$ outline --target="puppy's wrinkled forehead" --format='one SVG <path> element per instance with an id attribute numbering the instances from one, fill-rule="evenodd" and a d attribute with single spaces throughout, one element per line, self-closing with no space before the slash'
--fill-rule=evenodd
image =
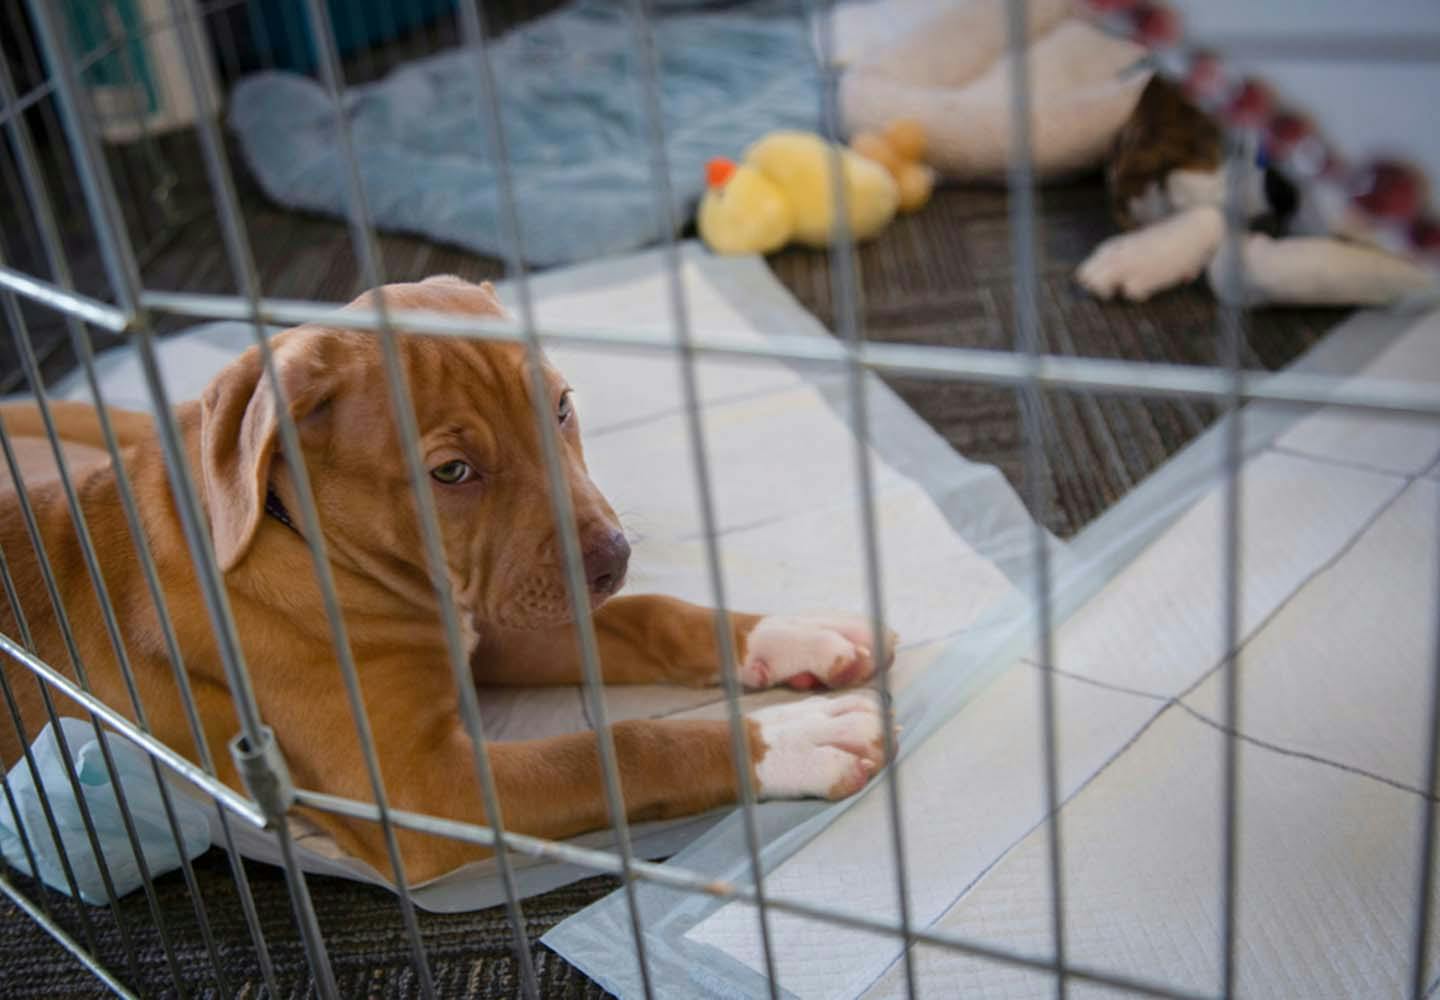
<path id="1" fill-rule="evenodd" d="M 513 342 L 467 337 L 400 333 L 397 342 L 421 436 L 438 432 L 486 439 L 491 451 L 498 441 L 523 448 L 536 434 L 526 348 Z M 383 290 L 386 306 L 393 311 L 408 310 L 502 318 L 506 315 L 490 284 L 475 285 L 447 275 L 415 283 L 386 285 Z M 373 334 L 369 334 L 364 387 L 353 387 L 375 401 L 384 400 L 388 411 L 389 395 L 382 355 Z M 555 393 L 564 387 L 563 379 L 549 364 L 544 364 L 545 384 Z M 376 292 L 368 291 L 346 308 L 374 308 Z M 386 433 L 385 440 L 394 440 L 393 433 Z"/>
<path id="2" fill-rule="evenodd" d="M 401 342 L 419 428 L 422 434 L 441 426 L 458 427 L 480 426 L 499 439 L 521 442 L 534 435 L 535 414 L 531 397 L 526 349 L 520 344 L 459 338 L 406 336 Z M 547 368 L 547 385 L 555 373 Z"/>

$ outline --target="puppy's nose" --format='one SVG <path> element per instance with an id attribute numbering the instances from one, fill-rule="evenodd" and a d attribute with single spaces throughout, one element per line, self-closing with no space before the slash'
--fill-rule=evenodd
<path id="1" fill-rule="evenodd" d="M 584 567 L 591 594 L 602 599 L 613 594 L 620 588 L 624 580 L 631 551 L 630 545 L 622 533 L 613 530 L 587 547 L 583 556 Z"/>

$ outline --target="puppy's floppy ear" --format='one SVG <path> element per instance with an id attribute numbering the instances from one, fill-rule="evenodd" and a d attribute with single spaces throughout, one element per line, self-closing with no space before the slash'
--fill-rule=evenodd
<path id="1" fill-rule="evenodd" d="M 222 573 L 237 566 L 249 549 L 264 510 L 271 465 L 278 442 L 277 395 L 264 370 L 258 347 L 252 347 L 213 378 L 202 396 L 201 469 L 213 543 Z M 295 420 L 301 419 L 325 401 L 331 384 L 319 352 L 305 337 L 272 341 L 275 365 L 284 397 Z"/>

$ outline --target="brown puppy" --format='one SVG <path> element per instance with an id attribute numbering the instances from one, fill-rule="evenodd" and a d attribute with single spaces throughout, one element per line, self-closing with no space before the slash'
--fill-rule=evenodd
<path id="1" fill-rule="evenodd" d="M 418 524 L 374 334 L 307 324 L 273 340 L 279 378 L 298 428 L 391 803 L 397 808 L 486 823 L 420 539 Z M 400 338 L 456 602 L 473 635 L 474 677 L 488 684 L 573 684 L 580 680 L 580 665 L 522 348 L 515 344 L 405 335 Z M 274 510 L 299 511 L 300 501 L 278 444 L 276 398 L 253 348 L 214 378 L 201 401 L 181 405 L 175 414 L 199 485 L 262 716 L 273 727 L 298 786 L 364 800 L 372 799 L 305 539 Z M 624 581 L 629 549 L 614 513 L 588 475 L 567 383 L 547 364 L 545 401 L 559 429 L 607 683 L 715 684 L 721 674 L 712 611 L 664 597 L 611 597 Z M 194 756 L 160 630 L 118 502 L 114 470 L 93 452 L 101 443 L 94 414 L 82 406 L 58 406 L 61 437 L 86 458 L 73 476 L 153 731 L 169 745 Z M 241 787 L 225 746 L 239 726 L 149 417 L 116 413 L 123 455 L 220 778 Z M 764 709 L 745 719 L 756 787 L 762 797 L 844 796 L 858 790 L 881 763 L 882 715 L 874 698 L 860 694 Z M 727 723 L 635 720 L 613 727 L 628 815 L 635 820 L 685 815 L 736 801 L 737 786 Z M 595 736 L 580 734 L 489 746 L 507 829 L 546 837 L 566 837 L 607 825 Z M 745 685 L 837 686 L 862 682 L 873 673 L 870 630 L 861 620 L 772 618 L 737 613 L 730 618 Z M 131 715 L 64 496 L 42 460 L 26 488 L 96 695 Z M 74 677 L 12 489 L 0 489 L 0 538 L 41 658 Z M 492 289 L 444 277 L 385 288 L 391 308 L 502 316 Z M 470 845 L 402 830 L 401 846 L 410 879 L 428 879 L 485 853 Z M 387 872 L 381 830 L 372 823 L 307 812 L 347 850 Z M 5 667 L 31 738 L 45 724 L 35 681 L 17 664 Z M 0 413 L 17 442 L 44 434 L 33 407 L 8 406 Z M 0 736 L 5 762 L 19 755 L 16 733 Z M 18 636 L 12 610 L 0 606 L 0 628 Z M 61 714 L 83 714 L 62 697 Z"/>

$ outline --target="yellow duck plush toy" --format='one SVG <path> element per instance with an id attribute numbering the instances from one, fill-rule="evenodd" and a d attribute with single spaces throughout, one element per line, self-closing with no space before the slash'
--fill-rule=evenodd
<path id="1" fill-rule="evenodd" d="M 741 164 L 719 158 L 708 165 L 708 187 L 700 205 L 697 222 L 700 234 L 713 251 L 723 254 L 771 253 L 793 240 L 814 247 L 826 247 L 834 232 L 834 193 L 831 187 L 834 148 L 817 134 L 783 130 L 762 138 L 748 149 Z M 857 242 L 876 235 L 892 220 L 900 203 L 900 188 L 887 168 L 843 146 L 839 151 L 850 233 Z"/>

